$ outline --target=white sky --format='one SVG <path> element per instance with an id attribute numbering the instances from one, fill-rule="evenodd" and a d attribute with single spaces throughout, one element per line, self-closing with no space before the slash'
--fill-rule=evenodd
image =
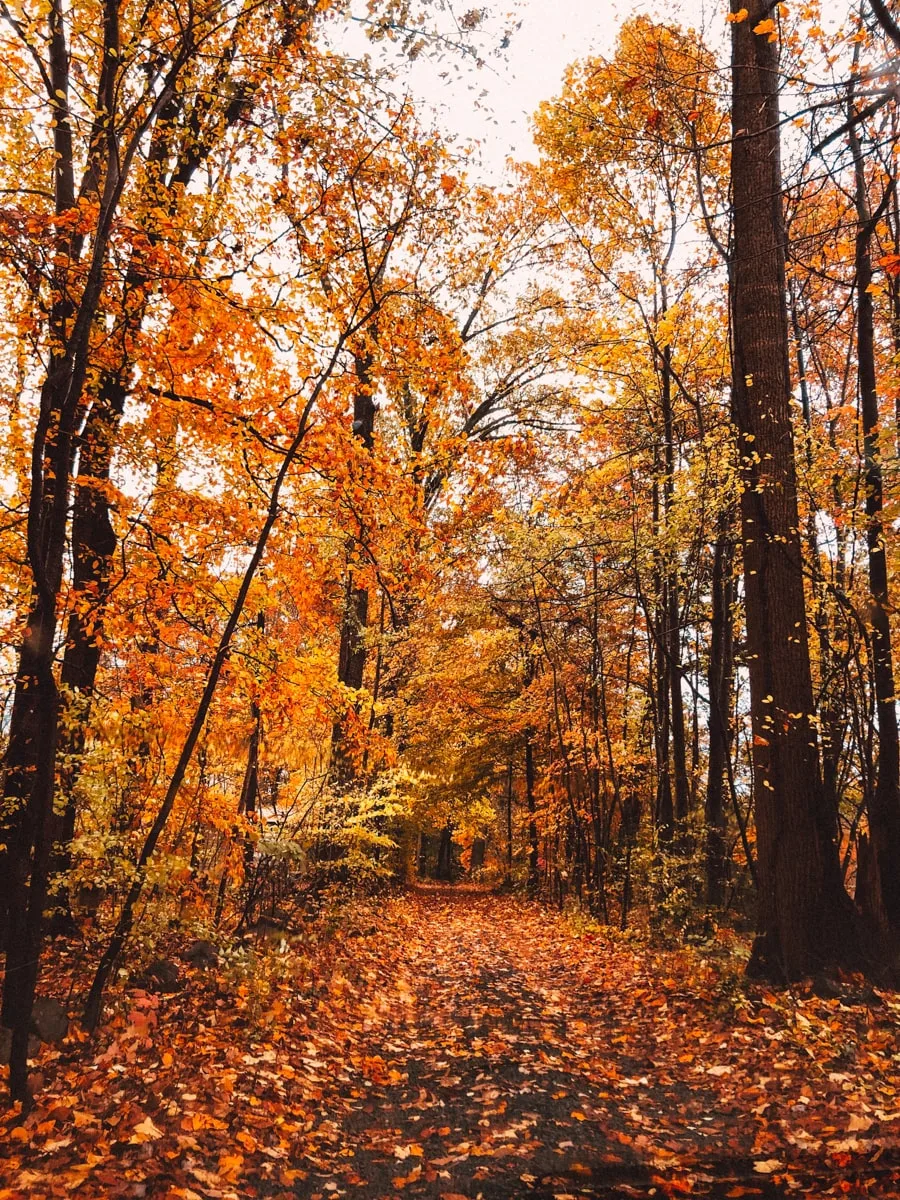
<path id="1" fill-rule="evenodd" d="M 486 11 L 483 44 L 497 45 L 504 30 L 521 20 L 506 49 L 486 55 L 484 64 L 480 68 L 451 50 L 442 55 L 425 54 L 400 72 L 416 96 L 436 109 L 436 122 L 445 135 L 454 134 L 463 142 L 477 142 L 480 148 L 470 164 L 470 175 L 490 182 L 500 178 L 507 155 L 525 159 L 534 153 L 527 120 L 542 100 L 550 99 L 560 91 L 563 72 L 569 64 L 592 53 L 611 54 L 617 30 L 623 19 L 643 11 L 696 27 L 725 27 L 726 0 L 598 0 L 480 0 L 472 0 L 472 6 Z M 450 0 L 457 16 L 465 11 L 469 0 Z"/>

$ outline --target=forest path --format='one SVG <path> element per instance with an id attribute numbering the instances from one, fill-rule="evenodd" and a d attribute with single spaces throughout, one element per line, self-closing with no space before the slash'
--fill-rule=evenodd
<path id="1" fill-rule="evenodd" d="M 308 925 L 293 945 L 228 952 L 217 969 L 184 968 L 184 989 L 161 996 L 124 982 L 112 995 L 103 1027 L 93 1040 L 75 1027 L 62 1045 L 43 1047 L 35 1063 L 36 1100 L 31 1112 L 0 1111 L 0 1200 L 257 1200 L 364 1200 L 691 1196 L 715 1198 L 848 1195 L 884 1198 L 900 1196 L 900 1000 L 851 980 L 828 996 L 744 986 L 733 955 L 713 966 L 712 949 L 658 951 L 609 931 L 585 929 L 562 915 L 513 898 L 469 890 L 425 888 L 348 904 Z"/>
<path id="2" fill-rule="evenodd" d="M 330 985 L 331 995 L 347 995 L 358 1020 L 347 1022 L 349 1005 L 323 1009 L 317 1041 L 330 1030 L 344 1066 L 338 1096 L 309 1165 L 302 1196 L 429 1197 L 610 1196 L 684 1194 L 770 1196 L 852 1188 L 857 1174 L 853 1138 L 830 1156 L 823 1137 L 867 1122 L 850 1120 L 844 1060 L 818 1063 L 802 1035 L 795 1046 L 775 1010 L 746 1008 L 743 1021 L 714 995 L 718 981 L 689 953 L 659 955 L 577 932 L 563 916 L 508 898 L 447 890 L 420 891 L 388 905 L 372 928 L 360 931 L 355 953 L 345 945 Z M 894 1179 L 880 1144 L 868 1153 L 882 1164 L 859 1195 Z"/>

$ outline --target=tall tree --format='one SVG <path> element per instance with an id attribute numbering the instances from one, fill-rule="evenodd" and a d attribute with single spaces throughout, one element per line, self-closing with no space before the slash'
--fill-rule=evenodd
<path id="1" fill-rule="evenodd" d="M 5 930 L 7 956 L 2 1019 L 14 1029 L 10 1086 L 15 1097 L 24 1098 L 28 1028 L 37 975 L 52 849 L 60 700 L 55 674 L 56 637 L 69 536 L 68 515 L 78 433 L 86 418 L 85 392 L 123 196 L 136 170 L 146 139 L 183 87 L 190 88 L 190 68 L 202 54 L 224 55 L 236 19 L 217 7 L 202 13 L 173 4 L 155 9 L 152 24 L 153 52 L 136 47 L 152 33 L 144 25 L 115 0 L 107 0 L 95 14 L 99 41 L 92 38 L 89 59 L 95 68 L 93 95 L 87 100 L 73 71 L 75 46 L 85 38 L 81 23 L 54 0 L 41 21 L 5 15 L 44 96 L 39 122 L 49 143 L 48 172 L 54 212 L 42 214 L 54 265 L 46 283 L 44 336 L 48 353 L 32 444 L 27 539 L 32 595 L 21 647 L 4 769 L 2 832 L 5 850 L 2 924 Z"/>
<path id="2" fill-rule="evenodd" d="M 739 455 L 741 527 L 754 764 L 754 796 L 758 842 L 758 933 L 752 965 L 761 970 L 796 978 L 847 947 L 839 942 L 847 934 L 848 902 L 842 888 L 834 814 L 825 811 L 821 786 L 806 613 L 790 399 L 791 389 L 780 146 L 778 34 L 767 0 L 750 0 L 746 6 L 733 1 L 731 13 L 733 238 L 730 267 L 733 366 L 732 403 Z"/>

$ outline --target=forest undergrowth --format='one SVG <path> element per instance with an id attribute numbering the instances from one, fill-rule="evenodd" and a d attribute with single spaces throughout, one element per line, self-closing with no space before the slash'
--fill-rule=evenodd
<path id="1" fill-rule="evenodd" d="M 291 933 L 220 954 L 214 965 L 179 964 L 178 979 L 144 975 L 111 991 L 104 1023 L 92 1039 L 73 1021 L 59 1045 L 41 1045 L 31 1065 L 32 1108 L 7 1110 L 0 1120 L 1 1200 L 65 1196 L 166 1198 L 363 1197 L 672 1196 L 895 1196 L 900 1179 L 900 1108 L 896 1038 L 900 999 L 851 977 L 817 981 L 788 991 L 744 981 L 739 946 L 725 933 L 701 946 L 669 951 L 509 896 L 432 887 L 356 901 Z M 72 958 L 60 952 L 46 980 L 58 996 L 72 983 Z"/>

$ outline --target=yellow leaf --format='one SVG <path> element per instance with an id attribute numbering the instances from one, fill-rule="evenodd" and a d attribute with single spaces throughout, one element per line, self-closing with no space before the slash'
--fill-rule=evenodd
<path id="1" fill-rule="evenodd" d="M 749 14 L 747 8 L 742 8 L 737 12 L 728 14 L 726 20 L 730 23 L 740 23 L 746 20 Z"/>
<path id="2" fill-rule="evenodd" d="M 149 1116 L 145 1120 L 134 1127 L 134 1134 L 139 1136 L 135 1140 L 153 1140 L 161 1138 L 164 1132 L 156 1126 Z"/>
<path id="3" fill-rule="evenodd" d="M 783 1168 L 783 1163 L 778 1160 L 772 1159 L 760 1160 L 754 1162 L 754 1170 L 759 1173 L 766 1174 L 771 1174 Z"/>
<path id="4" fill-rule="evenodd" d="M 753 32 L 758 35 L 768 34 L 768 41 L 775 41 L 777 38 L 777 34 L 775 22 L 771 17 L 760 22 L 753 28 Z"/>
<path id="5" fill-rule="evenodd" d="M 848 1127 L 848 1132 L 864 1132 L 869 1130 L 872 1126 L 874 1122 L 869 1118 L 855 1114 L 851 1115 Z"/>

